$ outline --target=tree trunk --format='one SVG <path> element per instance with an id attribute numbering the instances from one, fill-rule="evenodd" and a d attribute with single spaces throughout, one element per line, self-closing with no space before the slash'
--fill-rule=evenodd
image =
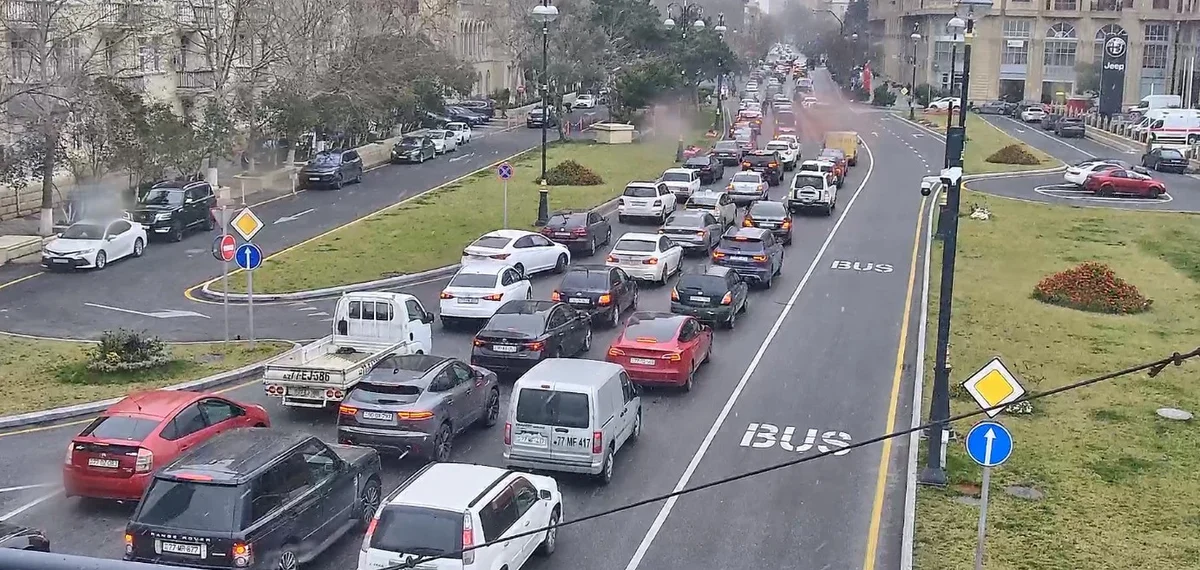
<path id="1" fill-rule="evenodd" d="M 43 159 L 41 176 L 42 180 L 42 190 L 41 213 L 38 234 L 44 237 L 53 235 L 54 221 L 54 178 L 57 138 L 56 134 L 48 132 L 44 135 Z"/>

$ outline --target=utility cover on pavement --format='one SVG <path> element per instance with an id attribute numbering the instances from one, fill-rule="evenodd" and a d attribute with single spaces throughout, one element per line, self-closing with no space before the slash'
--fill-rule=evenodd
<path id="1" fill-rule="evenodd" d="M 964 387 L 982 409 L 985 409 L 989 417 L 995 417 L 1005 408 L 999 407 L 1012 402 L 1022 397 L 1026 391 L 1016 377 L 1001 361 L 999 357 L 995 357 L 963 383 Z"/>

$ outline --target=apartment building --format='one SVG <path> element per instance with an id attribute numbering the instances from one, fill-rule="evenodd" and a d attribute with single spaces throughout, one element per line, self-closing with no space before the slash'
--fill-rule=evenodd
<path id="1" fill-rule="evenodd" d="M 502 38 L 514 23 L 504 21 L 516 15 L 503 13 L 494 6 L 489 6 L 488 0 L 458 0 L 456 13 L 457 27 L 455 42 L 455 51 L 458 57 L 474 66 L 476 73 L 475 95 L 489 95 L 497 90 L 507 88 L 515 97 L 518 87 L 523 86 L 523 75 L 512 51 Z"/>
<path id="2" fill-rule="evenodd" d="M 1054 101 L 1081 92 L 1081 64 L 1096 64 L 1097 70 L 1103 54 L 1103 41 L 1110 33 L 1126 38 L 1129 46 L 1123 103 L 1132 104 L 1148 94 L 1180 93 L 1192 58 L 1200 55 L 1200 0 L 996 0 L 988 15 L 976 19 L 967 97 L 977 101 L 1000 98 Z M 889 78 L 904 83 L 910 82 L 915 55 L 917 81 L 945 88 L 960 88 L 962 68 L 962 36 L 954 37 L 947 33 L 946 24 L 955 15 L 956 4 L 949 0 L 869 0 L 870 39 L 881 55 L 876 67 Z M 916 43 L 910 37 L 914 30 L 922 35 Z"/>

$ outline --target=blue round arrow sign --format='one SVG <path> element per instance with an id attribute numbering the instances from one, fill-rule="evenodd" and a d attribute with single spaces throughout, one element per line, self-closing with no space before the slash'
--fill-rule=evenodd
<path id="1" fill-rule="evenodd" d="M 1006 427 L 995 421 L 982 421 L 973 426 L 965 438 L 965 445 L 968 455 L 978 464 L 985 467 L 993 467 L 1004 463 L 1011 455 L 1013 448 L 1013 440 L 1011 434 Z"/>
<path id="2" fill-rule="evenodd" d="M 262 264 L 263 258 L 261 249 L 255 244 L 251 243 L 243 243 L 236 251 L 234 259 L 240 268 L 251 271 L 258 268 Z"/>

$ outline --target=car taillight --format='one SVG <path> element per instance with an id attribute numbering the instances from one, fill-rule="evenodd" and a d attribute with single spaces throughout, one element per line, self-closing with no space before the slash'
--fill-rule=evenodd
<path id="1" fill-rule="evenodd" d="M 750 162 L 743 162 L 742 165 L 743 168 L 750 168 L 751 164 Z"/>
<path id="2" fill-rule="evenodd" d="M 495 254 L 488 257 L 492 259 L 503 260 L 504 260 L 508 258 L 512 254 L 505 253 L 503 254 Z"/>
<path id="3" fill-rule="evenodd" d="M 153 463 L 153 454 L 149 449 L 139 448 L 136 456 L 135 465 L 135 473 L 145 473 L 151 470 Z"/>
<path id="4" fill-rule="evenodd" d="M 587 235 L 588 231 L 586 228 L 577 228 L 572 231 L 572 234 L 576 236 L 583 236 Z"/>
<path id="5" fill-rule="evenodd" d="M 552 228 L 548 227 L 543 227 L 540 232 L 541 234 L 546 235 L 552 234 L 554 230 Z"/>
<path id="6" fill-rule="evenodd" d="M 424 420 L 434 418 L 434 413 L 430 411 L 401 411 L 396 414 L 398 419 L 403 420 Z"/>
<path id="7" fill-rule="evenodd" d="M 592 440 L 592 454 L 601 454 L 603 451 L 603 431 L 593 431 Z"/>
<path id="8" fill-rule="evenodd" d="M 726 186 L 727 190 L 732 190 L 734 187 L 732 183 L 731 183 Z"/>
<path id="9" fill-rule="evenodd" d="M 133 546 L 134 538 L 131 533 L 125 533 L 124 538 L 125 550 L 126 554 L 133 554 Z"/>
<path id="10" fill-rule="evenodd" d="M 490 294 L 482 297 L 482 299 L 490 301 L 500 301 L 504 298 L 502 294 Z"/>
<path id="11" fill-rule="evenodd" d="M 681 361 L 681 353 L 667 353 L 669 354 L 664 354 L 661 358 L 669 361 L 676 362 Z"/>
<path id="12" fill-rule="evenodd" d="M 658 259 L 658 258 L 651 257 L 643 261 L 642 263 L 648 265 L 657 265 L 659 260 Z"/>
<path id="13" fill-rule="evenodd" d="M 363 552 L 367 552 L 374 533 L 378 524 L 378 517 L 371 519 L 364 535 L 361 550 Z"/>
<path id="14" fill-rule="evenodd" d="M 765 255 L 755 255 L 751 258 L 756 262 L 766 262 L 769 258 Z"/>
<path id="15" fill-rule="evenodd" d="M 618 198 L 617 202 L 619 206 L 621 206 L 625 205 L 623 199 L 624 198 Z"/>
<path id="16" fill-rule="evenodd" d="M 727 292 L 723 297 L 721 301 L 722 306 L 723 305 L 728 305 L 732 304 L 733 299 L 731 293 Z"/>
<path id="17" fill-rule="evenodd" d="M 726 254 L 722 252 L 714 251 L 712 254 L 712 258 L 715 259 L 720 259 L 726 257 Z"/>
<path id="18" fill-rule="evenodd" d="M 453 299 L 454 297 L 455 296 L 445 291 L 443 291 L 439 294 L 440 299 Z"/>
<path id="19" fill-rule="evenodd" d="M 464 550 L 462 556 L 463 565 L 469 565 L 474 563 L 475 559 L 475 550 L 465 550 L 474 546 L 474 538 L 472 517 L 470 512 L 464 513 L 462 528 L 462 543 Z"/>
<path id="20" fill-rule="evenodd" d="M 339 407 L 339 415 L 355 415 L 358 410 L 352 407 L 343 405 Z"/>
<path id="21" fill-rule="evenodd" d="M 253 557 L 251 544 L 240 542 L 235 542 L 231 549 L 232 558 L 235 567 L 242 568 L 249 567 L 252 563 Z"/>
<path id="22" fill-rule="evenodd" d="M 660 200 L 655 200 L 655 201 L 652 206 L 653 207 L 661 207 L 663 204 L 664 203 Z"/>
<path id="23" fill-rule="evenodd" d="M 792 223 L 793 222 L 789 219 L 785 219 L 782 224 L 782 228 L 787 229 L 791 227 Z"/>
<path id="24" fill-rule="evenodd" d="M 482 347 L 488 344 L 484 341 L 477 339 L 473 339 L 473 346 L 478 347 Z"/>
<path id="25" fill-rule="evenodd" d="M 506 422 L 504 428 L 504 445 L 511 445 L 512 441 L 512 425 L 510 422 Z"/>
<path id="26" fill-rule="evenodd" d="M 68 445 L 68 449 L 64 461 L 64 463 L 69 465 L 73 463 L 73 459 L 75 444 L 73 442 Z"/>
<path id="27" fill-rule="evenodd" d="M 772 168 L 776 168 L 778 165 L 776 162 L 772 162 L 768 164 L 768 167 Z"/>
<path id="28" fill-rule="evenodd" d="M 753 219 L 747 216 L 743 220 L 743 224 L 742 222 L 743 227 L 753 227 L 754 223 Z"/>
<path id="29" fill-rule="evenodd" d="M 535 341 L 531 342 L 523 343 L 523 346 L 530 350 L 535 352 L 543 350 L 545 347 L 545 343 L 541 341 Z"/>
<path id="30" fill-rule="evenodd" d="M 617 258 L 616 257 L 612 255 L 608 255 L 606 258 L 606 262 L 613 263 L 617 262 Z"/>
<path id="31" fill-rule="evenodd" d="M 612 295 L 608 293 L 604 293 L 599 297 L 598 304 L 602 306 L 606 306 L 612 303 Z"/>
<path id="32" fill-rule="evenodd" d="M 559 291 L 556 290 L 551 293 L 551 300 L 556 302 L 560 302 L 561 300 L 561 295 Z"/>

